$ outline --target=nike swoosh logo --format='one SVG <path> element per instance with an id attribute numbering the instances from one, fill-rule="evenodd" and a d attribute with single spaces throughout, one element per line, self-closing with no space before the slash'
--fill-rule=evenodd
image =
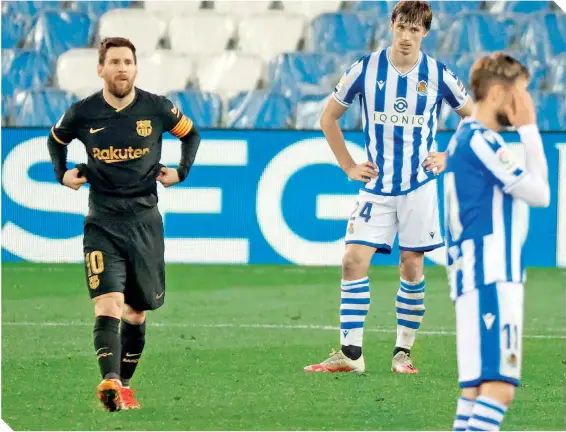
<path id="1" fill-rule="evenodd" d="M 110 348 L 108 347 L 105 347 L 98 349 L 96 352 L 97 355 L 101 350 L 108 349 Z"/>
<path id="2" fill-rule="evenodd" d="M 89 134 L 94 134 L 99 132 L 103 130 L 104 129 L 106 128 L 104 127 L 102 128 L 96 129 L 90 128 L 89 132 L 91 133 Z"/>
<path id="3" fill-rule="evenodd" d="M 164 293 L 164 292 L 161 293 L 155 296 L 156 300 L 162 299 L 160 298 L 163 297 Z"/>
<path id="4" fill-rule="evenodd" d="M 141 355 L 141 353 L 133 354 L 127 352 L 126 355 L 126 357 L 132 357 Z"/>

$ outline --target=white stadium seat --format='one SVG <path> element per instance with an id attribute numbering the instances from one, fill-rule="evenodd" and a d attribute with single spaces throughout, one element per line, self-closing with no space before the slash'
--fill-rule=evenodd
<path id="1" fill-rule="evenodd" d="M 184 14 L 193 13 L 197 12 L 201 7 L 201 1 L 158 1 L 154 0 L 152 1 L 144 1 L 144 9 L 149 12 L 168 19 Z"/>
<path id="2" fill-rule="evenodd" d="M 151 53 L 155 51 L 160 40 L 164 36 L 167 26 L 166 22 L 153 14 L 142 9 L 115 9 L 104 14 L 100 19 L 98 35 L 100 39 L 116 36 L 130 39 L 136 48 L 137 54 L 142 55 Z"/>
<path id="3" fill-rule="evenodd" d="M 138 74 L 136 82 L 137 87 L 155 94 L 164 95 L 172 91 L 183 90 L 191 78 L 193 70 L 193 65 L 190 58 L 186 56 L 171 52 L 167 50 L 157 51 L 151 55 L 141 56 L 138 57 Z"/>
<path id="4" fill-rule="evenodd" d="M 255 89 L 263 73 L 263 62 L 257 57 L 232 51 L 226 53 L 210 57 L 204 57 L 200 59 L 197 69 L 197 76 L 199 84 L 201 90 L 218 93 L 225 100 L 241 91 L 247 91 Z"/>
<path id="5" fill-rule="evenodd" d="M 304 1 L 283 1 L 283 7 L 285 11 L 294 14 L 299 14 L 310 20 L 321 14 L 336 12 L 340 9 L 341 1 L 317 1 L 308 0 Z"/>
<path id="6" fill-rule="evenodd" d="M 217 12 L 224 13 L 237 17 L 243 17 L 266 12 L 269 8 L 271 1 L 249 1 L 251 0 L 235 1 L 226 0 L 224 1 L 214 1 L 214 8 Z"/>
<path id="7" fill-rule="evenodd" d="M 256 15 L 245 18 L 240 22 L 238 30 L 239 40 L 238 48 L 244 52 L 260 56 L 264 61 L 268 61 L 275 56 L 281 53 L 291 51 L 295 51 L 299 42 L 303 38 L 305 27 L 305 22 L 304 18 L 298 15 L 292 15 L 277 13 L 272 13 L 268 14 Z"/>
<path id="8" fill-rule="evenodd" d="M 89 48 L 80 48 L 67 51 L 60 55 L 57 61 L 56 72 L 56 78 L 58 87 L 74 94 L 81 99 L 103 88 L 103 80 L 97 75 L 98 55 L 98 50 Z"/>
<path id="9" fill-rule="evenodd" d="M 173 18 L 170 22 L 168 32 L 171 49 L 176 52 L 188 54 L 207 54 L 212 55 L 223 52 L 227 47 L 228 43 L 233 36 L 236 28 L 234 21 L 227 15 L 217 13 L 213 11 L 201 11 L 201 12 L 189 15 L 184 15 Z"/>

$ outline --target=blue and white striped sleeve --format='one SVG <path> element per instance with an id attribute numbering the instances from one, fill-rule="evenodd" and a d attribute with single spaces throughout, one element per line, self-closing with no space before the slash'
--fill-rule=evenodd
<path id="1" fill-rule="evenodd" d="M 459 110 L 465 105 L 469 98 L 469 96 L 462 81 L 451 70 L 444 66 L 442 76 L 441 89 L 443 97 L 454 110 Z"/>
<path id="2" fill-rule="evenodd" d="M 345 107 L 349 107 L 352 103 L 357 95 L 363 93 L 363 76 L 364 62 L 362 58 L 350 66 L 343 75 L 339 82 L 334 89 L 333 94 L 336 101 Z"/>
<path id="3" fill-rule="evenodd" d="M 511 188 L 523 177 L 525 173 L 518 165 L 513 153 L 502 141 L 498 141 L 490 131 L 481 132 L 477 131 L 472 138 L 470 144 L 471 149 L 477 157 L 482 165 L 496 184 L 502 188 L 503 192 L 508 193 Z"/>

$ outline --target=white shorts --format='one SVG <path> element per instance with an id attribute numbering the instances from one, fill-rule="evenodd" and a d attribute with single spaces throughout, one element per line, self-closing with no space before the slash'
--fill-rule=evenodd
<path id="1" fill-rule="evenodd" d="M 439 223 L 438 201 L 436 180 L 434 179 L 405 195 L 393 196 L 374 195 L 367 192 L 361 192 L 349 219 L 345 240 L 347 244 L 360 244 L 375 247 L 377 253 L 390 254 L 397 233 L 399 233 L 399 246 L 401 250 L 416 251 L 429 251 L 443 246 L 443 241 Z"/>
<path id="2" fill-rule="evenodd" d="M 486 381 L 503 381 L 518 386 L 521 374 L 522 356 L 523 308 L 524 288 L 522 284 L 501 282 L 496 284 L 485 285 L 464 294 L 456 299 L 457 358 L 458 364 L 459 383 L 461 388 L 476 387 Z"/>

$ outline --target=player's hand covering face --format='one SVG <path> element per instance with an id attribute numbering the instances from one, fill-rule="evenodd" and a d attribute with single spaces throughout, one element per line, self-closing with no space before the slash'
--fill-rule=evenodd
<path id="1" fill-rule="evenodd" d="M 397 51 L 405 55 L 409 55 L 420 50 L 422 40 L 427 34 L 427 32 L 423 26 L 419 24 L 410 23 L 402 21 L 396 21 L 391 27 L 393 34 L 393 48 Z"/>
<path id="2" fill-rule="evenodd" d="M 137 66 L 132 51 L 127 47 L 111 47 L 107 52 L 104 64 L 98 67 L 99 75 L 103 78 L 110 93 L 116 97 L 123 98 L 128 95 L 132 91 L 137 73 Z"/>
<path id="3" fill-rule="evenodd" d="M 509 123 L 517 127 L 533 124 L 536 124 L 536 117 L 534 105 L 532 98 L 527 89 L 528 83 L 526 79 L 519 79 L 511 89 L 509 92 L 509 97 L 510 101 L 505 106 L 504 111 Z"/>

